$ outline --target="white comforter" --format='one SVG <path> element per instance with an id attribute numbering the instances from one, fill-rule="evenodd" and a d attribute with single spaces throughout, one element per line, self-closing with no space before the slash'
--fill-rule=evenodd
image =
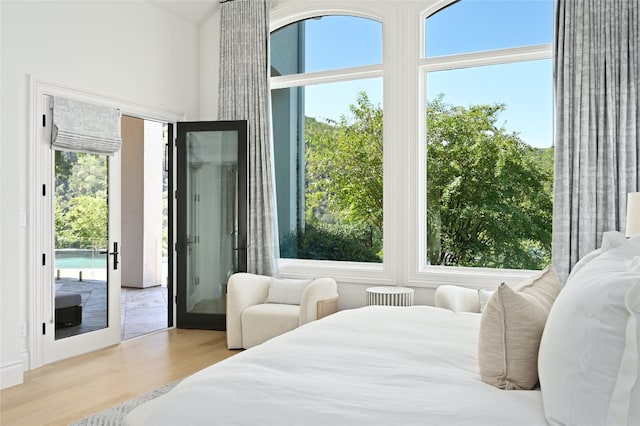
<path id="1" fill-rule="evenodd" d="M 503 391 L 481 382 L 478 372 L 476 350 L 480 314 L 458 313 L 425 306 L 403 307 L 371 307 L 342 311 L 278 337 L 205 369 L 184 380 L 169 393 L 137 408 L 127 416 L 126 425 L 374 425 L 546 425 L 539 391 Z"/>

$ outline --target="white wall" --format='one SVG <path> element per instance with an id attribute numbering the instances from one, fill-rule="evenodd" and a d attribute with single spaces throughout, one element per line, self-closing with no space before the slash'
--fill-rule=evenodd
<path id="1" fill-rule="evenodd" d="M 144 164 L 145 120 L 123 116 L 121 122 L 122 137 L 121 160 L 121 233 L 119 250 L 121 258 L 121 287 L 144 287 L 143 280 L 144 245 L 145 217 L 144 205 L 145 187 L 145 168 L 140 166 Z"/>
<path id="2" fill-rule="evenodd" d="M 144 201 L 144 222 L 145 220 L 143 243 L 143 260 L 142 283 L 143 287 L 159 286 L 163 281 L 162 270 L 163 201 L 162 196 L 164 163 L 163 158 L 165 148 L 163 138 L 163 124 L 145 119 L 144 124 L 144 184 L 145 190 L 143 195 Z"/>
<path id="3" fill-rule="evenodd" d="M 216 120 L 217 116 L 218 106 L 219 60 L 218 62 L 220 48 L 219 44 L 220 34 L 220 8 L 217 8 L 216 12 L 204 22 L 201 24 L 199 34 L 199 44 L 200 96 L 200 120 Z"/>
<path id="4" fill-rule="evenodd" d="M 28 319 L 27 291 L 31 277 L 27 263 L 28 206 L 29 193 L 37 188 L 30 186 L 29 135 L 29 75 L 153 107 L 186 112 L 188 119 L 198 119 L 198 30 L 196 26 L 166 13 L 148 3 L 139 1 L 109 1 L 73 2 L 55 1 L 4 1 L 0 2 L 1 75 L 0 186 L 1 195 L 0 242 L 0 308 L 1 315 L 0 358 L 0 388 L 22 382 L 23 361 L 28 351 L 26 336 L 21 336 L 21 329 Z"/>

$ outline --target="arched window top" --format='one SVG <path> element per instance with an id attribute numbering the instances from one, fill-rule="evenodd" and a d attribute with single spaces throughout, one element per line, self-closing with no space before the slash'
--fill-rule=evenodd
<path id="1" fill-rule="evenodd" d="M 275 76 L 324 71 L 360 66 L 380 64 L 382 60 L 382 24 L 376 20 L 353 16 L 330 15 L 311 18 L 295 22 L 280 28 L 271 33 L 271 75 Z"/>
<path id="2" fill-rule="evenodd" d="M 425 23 L 425 56 L 430 57 L 516 47 L 548 43 L 552 42 L 553 8 L 553 0 L 462 0 L 453 3 L 426 18 Z"/>

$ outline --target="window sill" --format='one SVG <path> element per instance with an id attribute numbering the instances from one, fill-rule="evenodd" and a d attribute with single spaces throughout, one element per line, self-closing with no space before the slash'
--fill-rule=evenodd
<path id="1" fill-rule="evenodd" d="M 539 272 L 534 270 L 493 269 L 489 268 L 459 267 L 433 266 L 425 266 L 417 273 L 411 276 L 407 285 L 412 287 L 423 288 L 436 288 L 442 285 L 456 285 L 476 289 L 495 289 L 500 283 L 505 282 L 511 285 L 517 284 L 523 280 Z"/>
<path id="2" fill-rule="evenodd" d="M 297 278 L 310 278 L 324 276 L 328 276 L 334 278 L 337 282 L 354 283 L 364 283 L 380 285 L 392 285 L 392 278 L 389 273 L 385 270 L 384 264 L 380 263 L 351 262 L 343 261 L 313 260 L 301 259 L 278 259 L 278 267 L 280 275 L 284 277 Z"/>
<path id="3" fill-rule="evenodd" d="M 482 268 L 431 266 L 425 266 L 417 272 L 410 275 L 403 283 L 399 283 L 386 266 L 380 263 L 370 263 L 293 259 L 279 259 L 279 272 L 281 276 L 291 278 L 311 278 L 323 276 L 330 276 L 340 283 L 348 283 L 374 285 L 404 285 L 416 288 L 436 288 L 441 285 L 456 285 L 476 289 L 494 289 L 502 282 L 514 285 L 540 271 Z"/>

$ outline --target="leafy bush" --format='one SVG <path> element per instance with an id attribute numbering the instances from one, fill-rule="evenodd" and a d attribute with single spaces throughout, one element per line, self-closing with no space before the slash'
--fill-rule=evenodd
<path id="1" fill-rule="evenodd" d="M 362 226 L 339 224 L 325 224 L 315 223 L 306 225 L 304 229 L 295 230 L 281 239 L 280 256 L 286 258 L 351 261 L 362 262 L 382 262 L 381 256 L 378 254 L 379 248 L 374 247 L 373 241 L 375 240 L 372 230 Z"/>

